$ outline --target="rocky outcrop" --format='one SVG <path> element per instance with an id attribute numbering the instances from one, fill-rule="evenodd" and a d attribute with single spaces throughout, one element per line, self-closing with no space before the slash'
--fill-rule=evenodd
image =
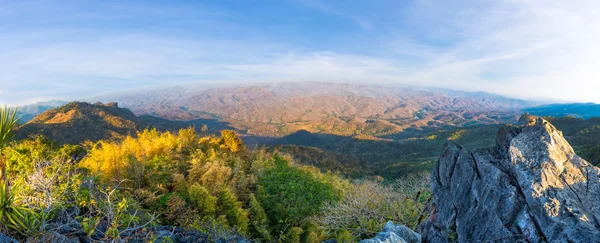
<path id="1" fill-rule="evenodd" d="M 407 227 L 403 225 L 397 225 L 390 221 L 385 225 L 383 230 L 377 234 L 375 238 L 360 241 L 360 243 L 421 243 L 421 236 L 413 231 Z"/>
<path id="2" fill-rule="evenodd" d="M 572 148 L 557 129 L 547 121 L 539 118 L 529 116 L 521 119 L 521 126 L 506 126 L 498 131 L 496 147 L 469 151 L 456 144 L 447 144 L 432 174 L 433 198 L 428 219 L 417 228 L 425 242 L 600 242 L 600 169 L 587 162 L 575 154 Z"/>

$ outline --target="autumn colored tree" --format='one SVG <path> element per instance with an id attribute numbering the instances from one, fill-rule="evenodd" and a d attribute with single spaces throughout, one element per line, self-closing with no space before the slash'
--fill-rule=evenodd
<path id="1" fill-rule="evenodd" d="M 243 148 L 242 140 L 238 137 L 236 133 L 230 130 L 225 130 L 221 131 L 221 136 L 223 140 L 222 148 L 226 148 L 235 153 L 241 151 Z"/>

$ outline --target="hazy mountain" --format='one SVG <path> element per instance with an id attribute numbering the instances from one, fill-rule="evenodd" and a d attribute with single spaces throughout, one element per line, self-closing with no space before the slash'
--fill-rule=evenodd
<path id="1" fill-rule="evenodd" d="M 127 95 L 110 97 L 139 115 L 150 115 L 173 120 L 189 120 L 201 118 L 220 119 L 241 130 L 247 130 L 249 134 L 264 136 L 283 136 L 301 130 L 320 133 L 329 133 L 341 135 L 365 135 L 382 136 L 400 132 L 411 127 L 431 127 L 460 126 L 480 124 L 493 124 L 514 121 L 520 115 L 518 109 L 531 106 L 530 102 L 484 93 L 475 93 L 452 91 L 430 91 L 401 87 L 311 82 L 300 83 L 278 83 L 218 88 L 192 89 L 180 87 L 143 92 Z"/>
<path id="2" fill-rule="evenodd" d="M 590 103 L 572 103 L 568 104 L 551 104 L 528 108 L 523 110 L 531 114 L 541 116 L 552 116 L 556 117 L 571 116 L 583 118 L 600 117 L 600 104 Z"/>
<path id="3" fill-rule="evenodd" d="M 481 91 L 473 92 L 440 88 L 426 88 L 414 87 L 414 89 L 426 91 L 443 94 L 448 96 L 455 97 L 470 98 L 478 101 L 484 103 L 488 102 L 497 103 L 501 103 L 505 107 L 514 108 L 531 107 L 543 104 L 543 102 L 523 100 L 521 99 L 516 99 Z"/>
<path id="4" fill-rule="evenodd" d="M 39 102 L 34 104 L 22 106 L 18 108 L 17 116 L 19 117 L 19 122 L 21 123 L 25 123 L 32 119 L 37 115 L 45 111 L 64 105 L 68 103 L 67 101 L 55 100 L 52 100 L 44 102 Z"/>

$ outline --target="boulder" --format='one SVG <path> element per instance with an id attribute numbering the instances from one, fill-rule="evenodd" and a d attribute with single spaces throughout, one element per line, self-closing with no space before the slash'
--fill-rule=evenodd
<path id="1" fill-rule="evenodd" d="M 360 243 L 421 243 L 421 236 L 413 231 L 409 228 L 403 225 L 397 225 L 390 221 L 385 225 L 383 230 L 377 234 L 375 238 L 360 241 Z"/>
<path id="2" fill-rule="evenodd" d="M 577 156 L 560 131 L 544 119 L 528 116 L 521 119 L 520 126 L 505 126 L 498 131 L 496 146 L 484 149 L 468 150 L 451 143 L 446 144 L 431 177 L 433 198 L 429 208 L 428 217 L 417 229 L 425 242 L 600 242 L 600 169 Z"/>

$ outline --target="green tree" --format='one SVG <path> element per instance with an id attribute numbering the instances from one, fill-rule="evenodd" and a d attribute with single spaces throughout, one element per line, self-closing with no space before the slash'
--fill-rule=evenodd
<path id="1" fill-rule="evenodd" d="M 250 221 L 249 228 L 250 236 L 257 239 L 263 240 L 266 242 L 270 242 L 270 234 L 268 228 L 268 221 L 267 216 L 264 210 L 256 198 L 254 194 L 250 194 L 250 202 L 249 217 Z"/>
<path id="2" fill-rule="evenodd" d="M 225 216 L 230 225 L 235 227 L 240 233 L 244 234 L 247 232 L 249 220 L 248 217 L 248 212 L 242 208 L 242 203 L 238 201 L 237 197 L 228 187 L 223 187 L 220 192 L 219 196 L 220 214 Z"/>
<path id="3" fill-rule="evenodd" d="M 188 192 L 190 199 L 194 205 L 199 211 L 203 217 L 210 217 L 210 218 L 214 217 L 216 210 L 217 198 L 211 195 L 209 191 L 204 187 L 197 183 L 194 183 L 188 190 Z"/>
<path id="4" fill-rule="evenodd" d="M 340 193 L 330 184 L 319 180 L 310 173 L 295 167 L 290 166 L 290 163 L 279 157 L 275 157 L 275 166 L 265 171 L 258 181 L 258 198 L 261 204 L 265 209 L 270 221 L 271 225 L 280 231 L 289 226 L 298 226 L 303 219 L 314 215 L 319 212 L 325 201 L 338 201 L 340 198 Z"/>

